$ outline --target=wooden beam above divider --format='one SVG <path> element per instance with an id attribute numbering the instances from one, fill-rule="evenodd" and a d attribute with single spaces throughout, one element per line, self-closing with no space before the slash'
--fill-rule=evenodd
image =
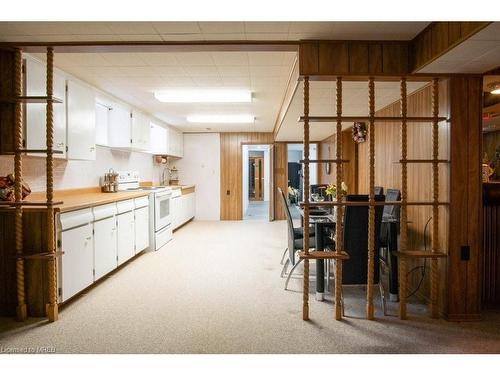
<path id="1" fill-rule="evenodd" d="M 312 80 L 316 77 L 335 76 L 362 76 L 367 75 L 384 76 L 409 74 L 409 42 L 405 41 L 304 41 L 300 43 L 299 54 L 300 76 L 310 76 Z"/>

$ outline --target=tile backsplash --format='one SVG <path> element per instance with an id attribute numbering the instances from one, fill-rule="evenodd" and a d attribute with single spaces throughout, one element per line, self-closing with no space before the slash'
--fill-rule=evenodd
<path id="1" fill-rule="evenodd" d="M 115 171 L 126 170 L 135 170 L 139 171 L 141 181 L 152 181 L 155 183 L 159 183 L 162 167 L 154 165 L 152 155 L 144 153 L 123 151 L 97 146 L 96 161 L 74 160 L 66 160 L 54 159 L 54 185 L 55 190 L 69 189 L 99 186 L 100 177 L 112 167 Z M 23 178 L 30 186 L 33 191 L 45 191 L 45 157 L 39 157 L 23 156 Z M 0 156 L 0 175 L 4 176 L 14 171 L 13 156 Z"/>

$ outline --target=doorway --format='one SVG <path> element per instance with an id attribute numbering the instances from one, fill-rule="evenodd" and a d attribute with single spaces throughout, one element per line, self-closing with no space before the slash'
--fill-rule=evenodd
<path id="1" fill-rule="evenodd" d="M 242 166 L 243 170 L 242 175 L 243 180 L 242 183 L 243 188 L 242 191 L 243 197 L 242 202 L 243 220 L 269 220 L 270 183 L 270 149 L 269 145 L 260 144 L 262 145 L 243 145 L 242 156 Z"/>

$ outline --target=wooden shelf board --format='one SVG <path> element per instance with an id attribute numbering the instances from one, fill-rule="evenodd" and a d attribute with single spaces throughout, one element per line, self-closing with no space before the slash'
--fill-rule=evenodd
<path id="1" fill-rule="evenodd" d="M 18 259 L 33 260 L 40 259 L 45 260 L 49 260 L 63 255 L 65 253 L 61 251 L 56 251 L 58 252 L 51 253 L 47 252 L 41 253 L 27 254 L 17 255 L 13 256 L 13 258 Z"/>
<path id="2" fill-rule="evenodd" d="M 336 116 L 308 116 L 309 122 L 336 122 L 339 118 Z M 404 118 L 400 116 L 376 116 L 372 118 L 376 122 L 401 122 Z M 372 119 L 370 116 L 341 116 L 340 120 L 344 122 L 369 121 Z M 406 117 L 406 122 L 420 122 L 429 123 L 434 121 L 436 119 L 433 117 Z M 448 121 L 448 117 L 437 117 L 438 122 L 444 121 Z M 306 116 L 300 116 L 297 122 L 304 122 Z"/>
<path id="3" fill-rule="evenodd" d="M 343 159 L 317 159 L 315 160 L 309 160 L 309 163 L 349 163 L 350 161 L 351 160 Z M 304 164 L 305 162 L 305 160 L 299 160 L 299 163 Z"/>
<path id="4" fill-rule="evenodd" d="M 431 164 L 435 162 L 433 159 L 407 159 L 405 160 L 400 160 L 397 162 L 394 163 L 427 163 Z M 437 159 L 439 160 L 435 160 L 439 163 L 450 163 L 450 161 L 449 160 L 441 159 Z"/>
<path id="5" fill-rule="evenodd" d="M 58 103 L 63 103 L 63 100 L 59 98 L 53 96 L 47 97 L 49 96 L 20 96 L 16 97 L 0 97 L 0 103 L 14 103 L 20 101 L 18 102 L 31 103 L 45 103 L 49 102 Z"/>
<path id="6" fill-rule="evenodd" d="M 434 252 L 418 250 L 416 251 L 396 251 L 392 252 L 395 256 L 409 258 L 442 258 L 447 257 L 447 254 L 442 252 Z"/>
<path id="7" fill-rule="evenodd" d="M 45 202 L 37 202 L 23 201 L 19 202 L 5 201 L 0 201 L 0 206 L 14 206 L 12 207 L 19 206 L 51 206 L 60 205 L 64 203 L 63 201 Z"/>
<path id="8" fill-rule="evenodd" d="M 325 201 L 321 202 L 310 202 L 307 204 L 304 202 L 300 202 L 298 206 L 303 207 L 307 205 L 310 207 L 333 206 L 368 206 L 372 205 L 377 206 L 394 205 L 399 206 L 403 206 L 403 202 L 399 201 L 376 201 L 371 204 L 367 201 L 362 202 L 356 201 L 345 201 L 341 202 L 331 201 Z M 407 206 L 433 206 L 435 202 L 429 201 L 408 201 L 404 204 Z M 449 205 L 449 202 L 437 202 L 437 206 L 444 206 Z"/>
<path id="9" fill-rule="evenodd" d="M 308 255 L 306 255 L 304 251 L 299 251 L 299 258 L 302 259 L 334 259 L 345 260 L 349 259 L 349 255 L 345 252 L 343 251 L 339 254 L 336 253 L 338 252 L 332 251 L 310 251 Z"/>

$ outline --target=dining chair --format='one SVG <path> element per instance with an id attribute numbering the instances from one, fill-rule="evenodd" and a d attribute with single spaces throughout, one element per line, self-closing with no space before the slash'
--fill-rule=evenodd
<path id="1" fill-rule="evenodd" d="M 289 264 L 295 265 L 295 252 L 299 250 L 296 245 L 303 240 L 304 232 L 303 227 L 295 228 L 293 224 L 293 221 L 288 204 L 284 193 L 280 187 L 278 187 L 279 196 L 282 207 L 286 217 L 287 223 L 287 247 L 284 251 L 281 260 L 280 264 L 283 264 L 283 261 L 288 251 L 289 256 L 285 263 L 281 272 L 281 277 L 283 277 L 286 272 L 287 268 Z M 311 227 L 309 231 L 309 237 L 314 239 L 314 227 Z"/>
<path id="2" fill-rule="evenodd" d="M 346 206 L 344 214 L 344 234 L 343 243 L 344 249 L 349 253 L 350 259 L 343 264 L 342 281 L 343 285 L 367 285 L 368 253 L 368 231 L 369 209 L 368 205 L 365 206 Z M 378 265 L 379 259 L 379 253 L 381 222 L 382 220 L 383 206 L 375 206 L 375 265 Z M 368 195 L 346 195 L 346 201 L 368 202 L 369 199 Z M 379 266 L 374 266 L 374 283 L 379 283 Z M 385 201 L 385 195 L 375 195 L 375 202 Z M 385 301 L 381 294 L 381 303 L 385 316 Z"/>
<path id="3" fill-rule="evenodd" d="M 374 186 L 374 195 L 383 195 L 384 193 L 384 188 L 380 186 Z"/>

